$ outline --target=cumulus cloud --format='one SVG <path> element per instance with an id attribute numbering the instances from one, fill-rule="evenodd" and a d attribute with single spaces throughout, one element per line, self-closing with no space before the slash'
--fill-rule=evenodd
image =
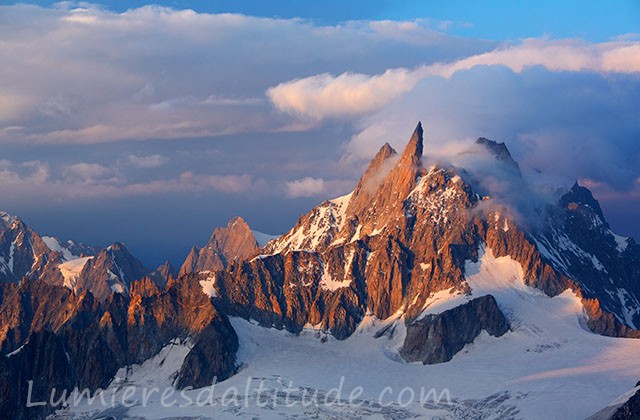
<path id="1" fill-rule="evenodd" d="M 65 166 L 62 170 L 63 173 L 67 178 L 85 180 L 83 181 L 103 178 L 111 174 L 112 170 L 104 166 L 94 163 L 89 163 L 81 162 Z"/>
<path id="2" fill-rule="evenodd" d="M 528 68 L 539 66 L 551 71 L 610 73 L 640 73 L 640 42 L 623 40 L 596 44 L 575 40 L 527 39 L 518 44 L 505 44 L 491 51 L 461 59 L 453 62 L 424 65 L 411 69 L 402 68 L 390 69 L 381 74 L 371 75 L 346 73 L 336 76 L 321 74 L 282 83 L 267 90 L 267 95 L 277 108 L 292 115 L 321 120 L 325 118 L 347 118 L 369 114 L 380 109 L 397 97 L 413 89 L 418 82 L 424 78 L 437 76 L 449 79 L 459 72 L 472 69 L 479 66 L 503 66 L 519 74 Z"/>
<path id="3" fill-rule="evenodd" d="M 132 165 L 136 167 L 143 168 L 153 168 L 161 166 L 165 164 L 169 160 L 163 156 L 156 154 L 144 156 L 138 156 L 134 154 L 127 155 L 127 162 Z"/>
<path id="4" fill-rule="evenodd" d="M 269 89 L 267 95 L 276 107 L 285 112 L 317 120 L 325 118 L 347 119 L 377 110 L 397 96 L 412 89 L 415 84 L 420 78 L 420 72 L 403 69 L 391 69 L 380 75 L 368 76 L 361 74 L 344 73 L 336 77 L 326 74 L 322 74 L 306 78 L 283 83 Z"/>
<path id="5" fill-rule="evenodd" d="M 64 3 L 52 8 L 21 4 L 0 7 L 3 23 L 0 27 L 0 61 L 4 64 L 0 69 L 0 126 L 15 128 L 10 132 L 0 129 L 0 141 L 95 143 L 116 141 L 208 137 L 239 133 L 290 129 L 290 122 L 274 114 L 264 92 L 270 86 L 308 74 L 352 70 L 356 72 L 377 72 L 390 67 L 415 66 L 421 61 L 433 62 L 484 51 L 492 42 L 458 39 L 433 30 L 419 22 L 352 22 L 331 26 L 321 26 L 299 19 L 272 19 L 230 14 L 212 14 L 150 6 L 115 13 L 87 3 Z M 380 86 L 380 95 L 390 90 Z"/>
<path id="6" fill-rule="evenodd" d="M 294 198 L 297 197 L 306 197 L 315 196 L 324 193 L 325 189 L 324 181 L 322 178 L 318 178 L 306 177 L 306 178 L 290 181 L 286 183 L 287 195 Z"/>
<path id="7" fill-rule="evenodd" d="M 29 161 L 17 164 L 6 160 L 0 160 L 0 185 L 4 185 L 14 189 L 19 189 L 27 185 L 43 185 L 49 180 L 50 174 L 49 165 L 40 161 Z"/>

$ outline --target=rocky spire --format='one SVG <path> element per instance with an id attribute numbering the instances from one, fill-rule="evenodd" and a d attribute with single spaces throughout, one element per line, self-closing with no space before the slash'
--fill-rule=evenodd
<path id="1" fill-rule="evenodd" d="M 410 164 L 415 166 L 419 165 L 423 152 L 423 130 L 421 122 L 418 123 L 401 157 L 399 165 L 403 165 Z"/>
<path id="2" fill-rule="evenodd" d="M 347 211 L 348 218 L 358 214 L 370 202 L 371 198 L 377 191 L 383 183 L 386 176 L 393 166 L 398 153 L 386 142 L 377 153 L 368 166 L 353 192 L 349 204 Z"/>
<path id="3" fill-rule="evenodd" d="M 421 123 L 419 122 L 399 159 L 395 158 L 398 154 L 387 143 L 382 147 L 371 162 L 351 197 L 347 211 L 347 220 L 357 219 L 364 235 L 385 224 L 388 220 L 399 217 L 404 214 L 401 208 L 404 201 L 415 186 L 418 178 L 424 171 L 421 162 L 423 150 L 423 131 Z M 348 237 L 351 232 L 345 233 Z"/>

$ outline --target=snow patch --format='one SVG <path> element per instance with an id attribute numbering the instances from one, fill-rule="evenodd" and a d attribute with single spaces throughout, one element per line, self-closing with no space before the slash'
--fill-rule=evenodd
<path id="1" fill-rule="evenodd" d="M 322 242 L 327 243 L 331 241 L 336 233 L 341 229 L 345 222 L 346 212 L 351 195 L 349 194 L 344 196 L 328 201 L 313 209 L 309 215 L 310 225 L 304 224 L 295 227 L 286 234 L 280 237 L 273 245 L 272 252 L 277 254 L 285 251 L 308 250 L 316 250 Z"/>
<path id="2" fill-rule="evenodd" d="M 345 268 L 345 278 L 341 281 L 334 279 L 329 269 L 328 264 L 324 263 L 323 266 L 323 274 L 321 278 L 320 283 L 321 288 L 327 290 L 331 291 L 335 291 L 341 288 L 349 287 L 351 280 L 348 276 L 348 272 Z M 350 268 L 353 261 L 354 252 L 352 251 L 346 263 L 348 268 Z"/>
<path id="3" fill-rule="evenodd" d="M 217 297 L 217 291 L 215 287 L 216 281 L 216 276 L 214 272 L 213 274 L 203 280 L 200 280 L 200 284 L 203 292 L 204 293 L 211 298 Z"/>
<path id="4" fill-rule="evenodd" d="M 118 283 L 115 283 L 110 286 L 110 287 L 113 292 L 116 293 L 124 294 L 124 287 L 122 284 Z"/>
<path id="5" fill-rule="evenodd" d="M 281 235 L 273 235 L 261 232 L 254 230 L 251 231 L 254 236 L 254 237 L 260 246 L 263 247 L 270 241 L 278 239 Z"/>
<path id="6" fill-rule="evenodd" d="M 629 238 L 621 236 L 616 234 L 612 231 L 610 229 L 609 233 L 613 236 L 615 241 L 616 241 L 617 249 L 619 253 L 623 253 L 627 248 L 628 246 L 628 242 Z"/>
<path id="7" fill-rule="evenodd" d="M 24 344 L 20 346 L 20 347 L 13 351 L 5 355 L 6 358 L 8 358 L 18 354 L 24 347 Z"/>
<path id="8" fill-rule="evenodd" d="M 86 257 L 74 259 L 61 264 L 58 267 L 62 274 L 64 281 L 64 286 L 68 288 L 73 290 L 75 287 L 80 274 L 88 261 L 93 258 L 91 255 L 90 257 Z"/>

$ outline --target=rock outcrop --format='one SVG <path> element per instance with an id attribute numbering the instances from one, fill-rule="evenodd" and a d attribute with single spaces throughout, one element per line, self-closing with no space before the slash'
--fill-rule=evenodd
<path id="1" fill-rule="evenodd" d="M 51 409 L 50 405 L 33 411 L 23 405 L 16 404 L 24 399 L 27 381 L 32 380 L 38 383 L 38 395 L 49 394 L 54 386 L 60 391 L 74 387 L 94 389 L 106 387 L 120 368 L 141 363 L 156 354 L 174 339 L 191 340 L 196 344 L 185 361 L 179 383 L 183 386 L 192 386 L 212 377 L 226 378 L 236 370 L 235 355 L 238 348 L 238 339 L 226 316 L 218 311 L 202 291 L 197 276 L 185 276 L 179 280 L 169 283 L 166 290 L 161 290 L 149 278 L 131 283 L 127 294 L 114 293 L 105 301 L 96 300 L 88 290 L 78 295 L 67 288 L 26 280 L 18 285 L 4 284 L 0 306 L 2 333 L 0 337 L 1 361 L 0 389 L 16 388 L 0 397 L 0 405 L 15 414 L 15 418 L 28 418 Z M 21 392 L 19 398 L 9 400 L 16 392 Z M 34 369 L 24 369 L 32 364 Z"/>
<path id="2" fill-rule="evenodd" d="M 221 270 L 227 267 L 231 262 L 248 258 L 256 254 L 260 247 L 253 233 L 247 223 L 241 217 L 237 217 L 229 221 L 226 227 L 219 227 L 214 230 L 207 244 L 201 249 L 196 247 L 192 248 L 181 268 L 179 274 L 195 273 L 205 271 L 214 271 Z"/>
<path id="3" fill-rule="evenodd" d="M 217 382 L 226 380 L 235 373 L 236 369 L 235 359 L 238 348 L 238 338 L 227 318 L 216 314 L 216 318 L 199 333 L 193 347 L 187 355 L 175 381 L 177 389 L 182 389 L 187 387 L 198 388 L 212 385 Z"/>
<path id="4" fill-rule="evenodd" d="M 442 363 L 448 361 L 466 345 L 472 343 L 482 330 L 493 336 L 499 337 L 508 331 L 508 321 L 500 310 L 493 296 L 487 295 L 474 299 L 464 304 L 439 314 L 431 314 L 408 325 L 405 339 L 400 353 L 403 358 L 410 362 L 420 361 L 424 364 Z"/>
<path id="5" fill-rule="evenodd" d="M 158 286 L 164 288 L 169 281 L 178 277 L 179 273 L 177 269 L 167 260 L 153 271 L 150 276 Z"/>
<path id="6" fill-rule="evenodd" d="M 106 300 L 114 293 L 127 293 L 130 284 L 135 280 L 139 280 L 148 275 L 149 272 L 140 261 L 131 254 L 122 243 L 114 243 L 105 249 L 101 250 L 95 257 L 88 259 L 79 274 L 75 284 L 74 290 L 79 291 L 89 290 L 99 300 Z"/>

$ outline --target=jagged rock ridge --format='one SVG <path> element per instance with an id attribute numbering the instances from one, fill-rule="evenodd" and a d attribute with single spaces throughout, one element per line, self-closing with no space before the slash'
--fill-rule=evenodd
<path id="1" fill-rule="evenodd" d="M 401 156 L 387 144 L 380 149 L 351 194 L 321 204 L 299 220 L 291 231 L 266 246 L 260 256 L 246 261 L 235 261 L 226 269 L 215 274 L 216 297 L 229 313 L 256 319 L 263 324 L 298 331 L 307 324 L 329 331 L 339 338 L 349 337 L 366 313 L 385 319 L 400 311 L 409 324 L 419 316 L 430 296 L 442 290 L 453 289 L 468 293 L 463 262 L 476 259 L 480 245 L 488 246 L 497 257 L 509 256 L 522 265 L 526 283 L 553 296 L 569 288 L 583 297 L 589 316 L 588 324 L 592 330 L 609 335 L 636 336 L 635 324 L 620 304 L 603 305 L 609 302 L 604 296 L 613 290 L 606 285 L 606 294 L 594 292 L 591 278 L 575 270 L 565 269 L 548 250 L 562 247 L 544 247 L 540 238 L 546 238 L 560 218 L 553 216 L 538 230 L 524 231 L 511 216 L 509 208 L 479 195 L 465 178 L 473 176 L 450 166 L 437 165 L 426 168 L 422 166 L 423 128 L 419 123 Z M 627 301 L 630 308 L 640 292 L 637 288 L 639 275 L 634 271 L 638 260 L 634 243 L 628 240 L 624 252 L 617 252 L 608 263 L 632 268 L 624 272 L 630 275 L 624 282 L 621 277 L 606 279 L 616 290 L 634 283 Z M 505 173 L 520 173 L 519 168 L 504 144 L 481 138 L 476 142 L 495 158 L 495 164 L 504 167 Z M 553 209 L 552 214 L 566 212 L 564 202 L 574 193 L 570 192 Z M 575 234 L 565 226 L 567 238 Z M 612 247 L 615 242 L 612 236 L 606 239 Z"/>
<path id="2" fill-rule="evenodd" d="M 193 247 L 182 266 L 179 273 L 181 275 L 189 273 L 196 273 L 204 271 L 215 271 L 225 269 L 232 261 L 251 257 L 257 253 L 260 247 L 253 233 L 247 223 L 240 216 L 230 220 L 226 227 L 220 227 L 215 229 L 210 238 L 206 246 L 201 249 Z"/>

